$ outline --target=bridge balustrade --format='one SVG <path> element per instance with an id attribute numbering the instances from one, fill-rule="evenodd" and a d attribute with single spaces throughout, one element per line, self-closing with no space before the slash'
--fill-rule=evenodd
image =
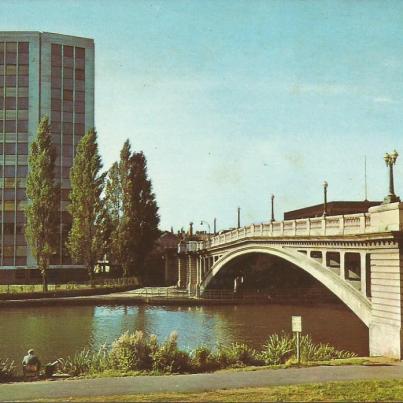
<path id="1" fill-rule="evenodd" d="M 365 213 L 351 215 L 323 217 L 281 221 L 265 224 L 253 224 L 242 228 L 231 230 L 213 237 L 209 241 L 205 241 L 199 246 L 200 250 L 208 247 L 212 247 L 239 240 L 248 237 L 268 237 L 311 236 L 317 236 L 338 235 L 367 233 L 372 231 L 370 215 Z"/>
<path id="2" fill-rule="evenodd" d="M 178 253 L 195 252 L 212 247 L 243 239 L 249 237 L 277 237 L 310 236 L 347 235 L 373 232 L 371 226 L 371 219 L 369 214 L 364 213 L 352 215 L 323 217 L 281 221 L 264 224 L 254 224 L 241 228 L 235 229 L 213 237 L 205 241 L 190 241 L 178 245 Z"/>

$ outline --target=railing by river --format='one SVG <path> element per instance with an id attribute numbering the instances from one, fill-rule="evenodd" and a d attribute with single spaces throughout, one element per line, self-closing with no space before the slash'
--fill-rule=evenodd
<path id="1" fill-rule="evenodd" d="M 357 214 L 321 217 L 281 221 L 269 223 L 254 224 L 240 228 L 231 230 L 211 237 L 208 241 L 189 241 L 178 245 L 178 253 L 192 252 L 229 243 L 235 241 L 247 238 L 294 237 L 304 237 L 321 236 L 344 235 L 363 234 L 373 232 L 370 214 L 366 213 Z"/>

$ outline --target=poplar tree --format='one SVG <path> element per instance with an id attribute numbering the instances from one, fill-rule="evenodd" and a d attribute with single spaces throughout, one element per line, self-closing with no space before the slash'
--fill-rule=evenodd
<path id="1" fill-rule="evenodd" d="M 101 173 L 102 165 L 101 158 L 98 151 L 97 136 L 95 129 L 90 129 L 83 137 L 78 145 L 76 154 L 70 174 L 71 180 L 70 204 L 69 209 L 72 216 L 72 224 L 67 243 L 68 250 L 72 258 L 76 263 L 85 264 L 91 283 L 93 279 L 94 268 L 98 261 L 104 254 L 105 235 L 104 220 L 104 208 L 101 196 L 103 190 L 105 178 L 105 174 Z"/>
<path id="2" fill-rule="evenodd" d="M 105 188 L 105 207 L 107 219 L 104 224 L 108 227 L 104 230 L 108 233 L 108 244 L 107 253 L 110 262 L 122 264 L 125 259 L 125 243 L 120 238 L 121 232 L 121 228 L 123 221 L 122 190 L 119 172 L 119 165 L 116 161 L 108 171 Z"/>
<path id="3" fill-rule="evenodd" d="M 29 246 L 30 246 L 42 276 L 43 286 L 43 291 L 47 291 L 47 277 L 51 256 L 56 253 L 58 240 L 59 196 L 59 187 L 56 182 L 55 177 L 55 168 L 56 152 L 51 143 L 50 129 L 48 117 L 44 116 L 41 120 L 39 124 L 36 137 L 31 146 L 29 158 L 29 172 L 27 178 L 26 194 L 28 199 L 28 205 L 25 210 L 26 218 L 25 235 Z"/>

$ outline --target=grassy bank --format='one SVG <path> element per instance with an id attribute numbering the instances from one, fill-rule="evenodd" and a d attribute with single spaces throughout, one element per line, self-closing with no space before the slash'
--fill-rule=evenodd
<path id="1" fill-rule="evenodd" d="M 387 381 L 365 381 L 335 382 L 315 384 L 282 386 L 278 386 L 261 388 L 250 388 L 219 390 L 210 392 L 192 393 L 159 393 L 127 395 L 69 398 L 68 402 L 147 402 L 151 401 L 156 402 L 196 401 L 201 402 L 255 402 L 259 401 L 263 402 L 280 401 L 403 401 L 403 381 L 399 380 L 389 380 Z M 51 402 L 66 401 L 66 399 L 35 400 L 45 402 Z"/>
<path id="2" fill-rule="evenodd" d="M 73 282 L 62 284 L 48 284 L 48 292 L 43 292 L 42 284 L 8 285 L 0 285 L 0 300 L 8 300 L 17 299 L 21 300 L 28 299 L 32 299 L 60 297 L 83 295 L 90 295 L 130 290 L 138 287 L 138 282 L 136 278 L 128 278 L 126 279 L 97 279 L 92 284 L 89 282 L 83 282 L 79 283 Z"/>
<path id="3" fill-rule="evenodd" d="M 261 349 L 256 350 L 243 343 L 233 343 L 227 346 L 218 345 L 214 350 L 202 345 L 191 351 L 185 351 L 178 348 L 178 335 L 174 332 L 161 344 L 154 335 L 147 337 L 140 331 L 131 334 L 126 332 L 112 343 L 110 347 L 104 345 L 96 353 L 89 350 L 83 350 L 63 361 L 63 371 L 73 376 L 103 376 L 145 374 L 196 373 L 209 372 L 230 368 L 240 368 L 248 366 L 266 366 L 295 365 L 296 337 L 291 335 L 283 334 L 279 335 L 275 334 L 271 335 Z M 347 351 L 340 351 L 327 344 L 314 344 L 310 336 L 306 335 L 301 337 L 301 362 L 306 363 L 317 361 L 321 362 L 337 359 L 351 359 L 356 355 Z"/>
<path id="4" fill-rule="evenodd" d="M 295 365 L 296 337 L 288 334 L 272 334 L 260 349 L 256 350 L 243 343 L 233 343 L 227 346 L 219 345 L 212 350 L 203 344 L 191 351 L 181 350 L 178 346 L 178 337 L 175 331 L 161 344 L 154 335 L 147 337 L 140 330 L 134 333 L 126 332 L 118 338 L 109 346 L 104 345 L 97 351 L 84 349 L 72 356 L 62 360 L 60 371 L 75 377 L 121 376 L 145 374 L 151 375 L 162 374 L 194 373 L 213 372 L 221 369 L 250 367 L 285 366 Z M 340 351 L 327 344 L 314 344 L 309 335 L 301 336 L 300 350 L 302 363 L 323 362 L 339 359 L 352 359 L 356 355 L 347 351 Z M 12 380 L 15 376 L 16 368 L 9 361 L 0 359 L 0 382 Z"/>

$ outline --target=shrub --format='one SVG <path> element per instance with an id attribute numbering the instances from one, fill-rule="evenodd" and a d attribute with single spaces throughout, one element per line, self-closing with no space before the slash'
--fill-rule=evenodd
<path id="1" fill-rule="evenodd" d="M 256 351 L 245 344 L 241 343 L 233 343 L 229 346 L 219 346 L 215 354 L 215 358 L 220 368 L 232 367 L 237 366 L 254 365 L 259 363 L 259 359 Z"/>
<path id="2" fill-rule="evenodd" d="M 267 365 L 276 365 L 283 364 L 291 358 L 296 358 L 296 335 L 291 336 L 286 334 L 279 335 L 275 334 L 269 337 L 261 354 L 261 357 Z M 300 341 L 301 361 L 305 362 L 310 361 L 324 361 L 339 358 L 348 358 L 355 357 L 356 354 L 346 351 L 337 350 L 328 344 L 314 344 L 309 334 L 301 337 Z"/>
<path id="3" fill-rule="evenodd" d="M 268 339 L 264 346 L 264 348 L 260 355 L 262 360 L 264 361 L 266 365 L 277 365 L 285 363 L 293 354 L 295 350 L 296 346 L 293 338 L 288 335 L 284 334 L 279 335 L 277 334 L 272 334 Z"/>
<path id="4" fill-rule="evenodd" d="M 191 364 L 193 372 L 201 372 L 212 371 L 220 367 L 215 354 L 206 346 L 202 345 L 193 350 L 191 354 Z"/>
<path id="5" fill-rule="evenodd" d="M 337 350 L 333 347 L 328 344 L 314 344 L 310 336 L 306 335 L 301 337 L 301 343 L 300 341 L 301 351 L 301 361 L 324 361 L 333 359 L 346 358 L 351 358 L 357 356 L 354 353 L 346 351 L 341 350 Z M 293 339 L 296 344 L 295 336 Z"/>
<path id="6" fill-rule="evenodd" d="M 150 369 L 152 365 L 152 361 L 151 357 L 152 349 L 142 331 L 137 331 L 133 334 L 126 332 L 113 342 L 111 347 L 110 358 L 113 368 L 124 371 L 137 370 L 146 370 Z"/>
<path id="7" fill-rule="evenodd" d="M 11 380 L 15 376 L 15 372 L 16 368 L 14 361 L 12 361 L 8 359 L 2 360 L 4 359 L 0 359 L 0 382 L 6 382 Z"/>
<path id="8" fill-rule="evenodd" d="M 152 355 L 153 361 L 153 368 L 155 371 L 173 373 L 180 373 L 187 372 L 191 370 L 191 364 L 189 354 L 186 352 L 179 350 L 177 344 L 177 339 L 178 337 L 176 332 L 172 332 L 166 341 L 157 349 L 156 349 Z"/>

